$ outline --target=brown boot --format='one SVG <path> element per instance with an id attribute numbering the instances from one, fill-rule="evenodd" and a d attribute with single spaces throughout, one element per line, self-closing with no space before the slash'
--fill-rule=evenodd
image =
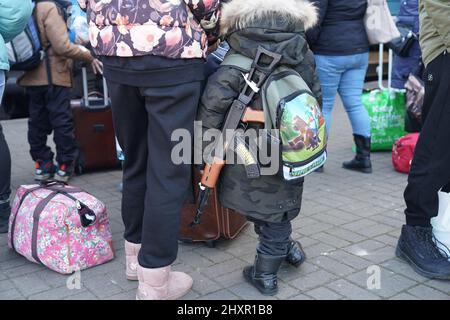
<path id="1" fill-rule="evenodd" d="M 125 241 L 125 245 L 126 265 L 126 278 L 129 280 L 134 281 L 138 281 L 137 269 L 138 265 L 138 256 L 141 246 L 141 244 L 136 244 Z"/>
<path id="2" fill-rule="evenodd" d="M 161 268 L 150 269 L 148 268 L 144 268 L 138 265 L 138 275 L 139 285 L 136 296 L 136 300 L 175 300 L 182 297 L 189 292 L 193 284 L 193 279 L 187 274 L 180 272 L 171 272 L 171 267 L 169 266 Z"/>

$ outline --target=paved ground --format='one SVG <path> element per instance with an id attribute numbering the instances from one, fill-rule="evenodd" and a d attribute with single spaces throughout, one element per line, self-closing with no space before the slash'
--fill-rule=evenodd
<path id="1" fill-rule="evenodd" d="M 330 147 L 330 158 L 324 174 L 315 174 L 307 179 L 301 217 L 294 222 L 294 237 L 302 242 L 309 259 L 299 270 L 284 265 L 280 272 L 280 292 L 276 299 L 450 299 L 450 282 L 431 281 L 416 274 L 403 262 L 395 258 L 394 251 L 400 228 L 403 222 L 403 205 L 402 195 L 407 176 L 396 173 L 392 168 L 389 153 L 373 155 L 375 174 L 365 175 L 341 170 L 341 162 L 351 157 L 351 134 L 345 114 L 338 108 L 334 118 L 334 125 Z M 68 290 L 66 283 L 68 278 L 31 263 L 7 249 L 6 235 L 0 235 L 0 299 L 134 299 L 136 283 L 125 280 L 124 273 L 123 227 L 120 216 L 120 193 L 116 190 L 122 175 L 119 171 L 83 175 L 73 180 L 73 184 L 83 187 L 97 196 L 108 205 L 117 257 L 113 262 L 81 272 L 81 289 Z M 193 290 L 185 299 L 265 299 L 243 281 L 241 273 L 244 266 L 252 261 L 257 240 L 253 230 L 249 227 L 234 241 L 222 242 L 214 249 L 199 245 L 181 245 L 179 257 L 174 269 L 185 271 L 194 276 L 195 282 Z M 2 123 L 13 154 L 13 180 L 14 190 L 18 185 L 32 182 L 33 165 L 27 153 L 26 121 L 20 120 Z M 381 270 L 380 289 L 368 289 L 368 271 Z"/>

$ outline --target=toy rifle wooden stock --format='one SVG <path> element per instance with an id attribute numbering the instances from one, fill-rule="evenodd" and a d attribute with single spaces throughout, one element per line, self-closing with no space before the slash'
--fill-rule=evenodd
<path id="1" fill-rule="evenodd" d="M 248 74 L 244 76 L 246 83 L 239 96 L 232 104 L 222 130 L 222 139 L 217 142 L 223 144 L 221 153 L 223 157 L 214 156 L 211 163 L 206 164 L 199 187 L 200 189 L 197 204 L 197 210 L 193 221 L 190 226 L 192 227 L 201 223 L 201 216 L 206 205 L 211 191 L 215 187 L 221 172 L 226 164 L 225 155 L 231 142 L 235 139 L 236 131 L 242 122 L 247 123 L 264 123 L 264 112 L 251 109 L 249 106 L 260 89 L 269 76 L 275 69 L 281 60 L 282 55 L 270 52 L 261 47 L 258 47 L 257 53 L 250 70 Z M 234 133 L 229 135 L 230 130 Z"/>

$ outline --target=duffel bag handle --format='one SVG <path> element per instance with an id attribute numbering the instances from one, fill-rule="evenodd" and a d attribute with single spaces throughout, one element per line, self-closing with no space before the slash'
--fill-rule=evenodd
<path id="1" fill-rule="evenodd" d="M 72 193 L 86 192 L 80 188 L 74 187 L 67 187 L 67 184 L 59 182 L 51 182 L 47 183 L 43 183 L 42 188 L 61 194 L 67 197 L 75 202 L 78 213 L 80 217 L 81 225 L 86 228 L 95 223 L 97 219 L 95 212 L 86 205 L 73 196 L 72 197 Z"/>

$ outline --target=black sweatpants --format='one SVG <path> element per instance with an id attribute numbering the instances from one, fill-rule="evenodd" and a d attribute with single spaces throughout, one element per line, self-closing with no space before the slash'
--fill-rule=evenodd
<path id="1" fill-rule="evenodd" d="M 430 219 L 438 215 L 438 191 L 444 187 L 444 191 L 450 191 L 450 53 L 444 52 L 427 66 L 425 73 L 425 97 L 423 111 L 424 125 L 416 149 L 404 196 L 407 207 L 405 212 L 407 225 L 415 226 L 430 226 Z"/>
<path id="2" fill-rule="evenodd" d="M 11 179 L 11 158 L 10 151 L 4 136 L 3 131 L 1 124 L 0 125 L 0 210 L 2 207 L 2 205 L 8 203 L 11 191 L 10 187 Z"/>
<path id="3" fill-rule="evenodd" d="M 172 132 L 178 129 L 186 129 L 192 138 L 197 108 L 200 97 L 201 82 L 194 82 L 173 86 L 154 88 L 140 88 L 107 81 L 111 95 L 114 123 L 118 140 L 124 152 L 122 213 L 125 229 L 124 237 L 129 242 L 142 244 L 138 259 L 141 266 L 145 268 L 158 268 L 167 266 L 173 263 L 177 256 L 181 209 L 189 192 L 191 180 L 191 164 L 175 165 L 171 158 L 172 148 L 178 143 L 171 141 Z"/>
<path id="4" fill-rule="evenodd" d="M 292 231 L 292 226 L 290 221 L 285 221 L 277 223 L 267 222 L 259 220 L 252 218 L 248 218 L 248 220 L 254 223 L 254 228 L 256 233 L 259 237 L 259 243 L 257 249 L 257 253 L 274 256 L 286 256 L 289 248 L 290 243 L 290 239 Z"/>
<path id="5" fill-rule="evenodd" d="M 49 86 L 40 86 L 38 87 L 29 87 L 26 89 L 30 99 L 29 110 L 29 115 L 28 139 L 30 146 L 30 153 L 33 160 L 49 161 L 53 160 L 54 154 L 49 146 L 47 146 L 47 138 L 53 131 L 57 154 L 56 161 L 60 164 L 65 164 L 73 162 L 76 158 L 78 153 L 74 134 L 73 119 L 73 115 L 70 105 L 71 89 L 66 87 L 54 86 L 52 91 Z"/>

